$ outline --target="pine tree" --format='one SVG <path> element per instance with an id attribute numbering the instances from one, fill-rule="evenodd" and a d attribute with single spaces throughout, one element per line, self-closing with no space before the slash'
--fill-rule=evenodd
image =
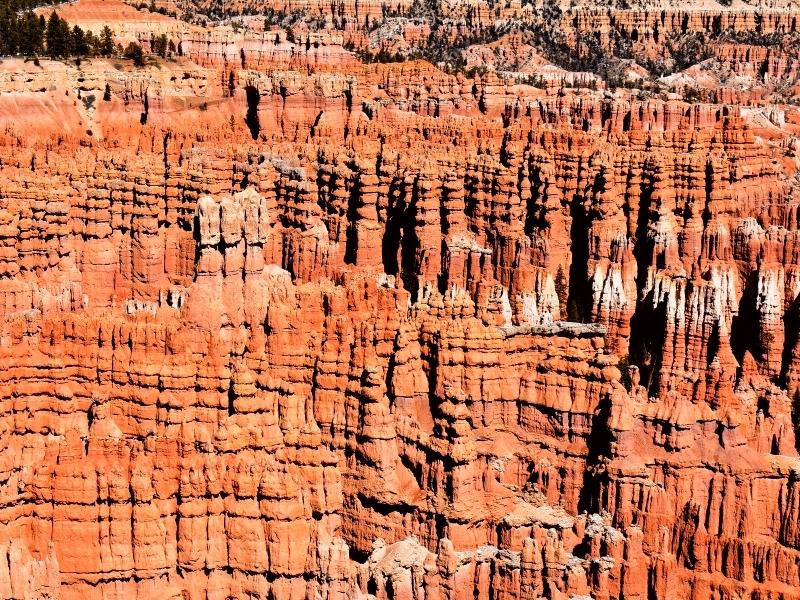
<path id="1" fill-rule="evenodd" d="M 166 58 L 167 54 L 168 46 L 168 39 L 165 33 L 155 38 L 151 42 L 151 47 L 154 53 L 158 55 L 163 58 Z"/>
<path id="2" fill-rule="evenodd" d="M 17 15 L 7 3 L 0 10 L 0 55 L 12 55 L 17 53 L 18 49 L 18 40 L 17 42 L 18 30 Z"/>
<path id="3" fill-rule="evenodd" d="M 100 37 L 99 54 L 104 57 L 109 57 L 113 55 L 115 50 L 114 35 L 111 29 L 106 24 L 101 32 Z"/>
<path id="4" fill-rule="evenodd" d="M 26 56 L 35 56 L 43 53 L 44 49 L 44 36 L 45 22 L 34 14 L 30 12 L 26 12 L 20 20 L 19 31 L 20 31 L 19 42 L 19 52 Z"/>
<path id="5" fill-rule="evenodd" d="M 135 66 L 140 67 L 144 65 L 144 53 L 142 47 L 138 43 L 132 42 L 126 47 L 124 53 L 124 57 L 133 60 Z"/>
<path id="6" fill-rule="evenodd" d="M 94 35 L 92 31 L 86 31 L 85 34 L 85 39 L 87 50 L 87 56 L 96 56 L 100 53 L 99 51 L 100 41 L 98 37 Z"/>
<path id="7" fill-rule="evenodd" d="M 75 54 L 73 46 L 72 32 L 67 21 L 61 18 L 59 23 L 60 31 L 60 36 L 64 41 L 63 56 L 71 56 Z"/>
<path id="8" fill-rule="evenodd" d="M 46 37 L 48 55 L 54 58 L 70 56 L 72 53 L 72 35 L 68 23 L 62 19 L 53 11 L 48 19 Z"/>
<path id="9" fill-rule="evenodd" d="M 60 27 L 59 29 L 60 20 L 55 11 L 52 11 L 47 22 L 46 39 L 47 51 L 49 56 L 54 57 L 63 55 L 63 50 L 64 42 L 59 37 Z"/>
<path id="10" fill-rule="evenodd" d="M 83 30 L 77 25 L 72 28 L 71 36 L 72 54 L 79 56 L 86 56 L 89 52 L 89 47 Z"/>

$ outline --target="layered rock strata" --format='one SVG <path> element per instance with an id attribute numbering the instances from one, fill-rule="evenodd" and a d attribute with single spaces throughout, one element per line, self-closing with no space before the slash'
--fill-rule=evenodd
<path id="1" fill-rule="evenodd" d="M 557 95 L 497 78 L 450 76 L 422 62 L 359 67 L 348 73 L 284 64 L 284 56 L 266 53 L 260 68 L 183 59 L 139 71 L 92 60 L 81 66 L 10 66 L 2 79 L 3 132 L 0 147 L 0 461 L 0 596 L 12 598 L 426 598 L 800 598 L 800 497 L 795 433 L 799 372 L 797 207 L 791 142 L 766 144 L 736 106 L 614 98 L 576 92 Z"/>

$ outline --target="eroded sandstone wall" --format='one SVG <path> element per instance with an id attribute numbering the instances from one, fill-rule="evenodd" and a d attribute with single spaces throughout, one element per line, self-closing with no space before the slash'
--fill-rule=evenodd
<path id="1" fill-rule="evenodd" d="M 794 420 L 800 368 L 797 329 L 797 204 L 790 165 L 754 134 L 737 107 L 560 95 L 486 78 L 451 77 L 422 63 L 365 67 L 354 74 L 234 68 L 232 81 L 218 65 L 129 74 L 98 62 L 91 77 L 67 70 L 49 87 L 12 77 L 5 100 L 64 115 L 59 126 L 25 130 L 24 113 L 5 122 L 0 155 L 0 403 L 0 596 L 80 598 L 443 598 L 796 598 L 800 587 L 800 497 Z M 100 100 L 109 81 L 112 99 Z"/>

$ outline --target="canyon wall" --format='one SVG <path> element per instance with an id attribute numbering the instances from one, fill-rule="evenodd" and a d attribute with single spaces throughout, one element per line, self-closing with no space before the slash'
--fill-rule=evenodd
<path id="1" fill-rule="evenodd" d="M 257 39 L 181 29 L 181 56 L 139 69 L 110 60 L 29 63 L 7 58 L 0 69 L 0 598 L 345 600 L 694 599 L 800 599 L 800 467 L 796 440 L 800 362 L 800 235 L 798 225 L 796 110 L 788 105 L 752 108 L 569 89 L 550 91 L 496 75 L 449 74 L 423 61 L 364 65 L 334 37 L 262 33 Z M 721 47 L 718 56 L 738 65 L 738 49 Z"/>

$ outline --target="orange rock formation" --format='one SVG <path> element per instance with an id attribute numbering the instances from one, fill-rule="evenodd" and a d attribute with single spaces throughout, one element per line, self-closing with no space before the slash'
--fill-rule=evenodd
<path id="1" fill-rule="evenodd" d="M 290 41 L 276 32 L 241 37 L 181 30 L 182 57 L 143 68 L 96 59 L 75 65 L 5 60 L 0 71 L 0 564 L 0 598 L 85 599 L 227 598 L 432 600 L 800 598 L 800 471 L 795 438 L 800 384 L 800 241 L 791 112 L 777 107 L 768 115 L 732 106 L 564 91 L 556 94 L 496 76 L 449 75 L 421 61 L 363 66 L 331 36 Z M 753 131 L 763 116 L 779 124 L 771 142 Z"/>

